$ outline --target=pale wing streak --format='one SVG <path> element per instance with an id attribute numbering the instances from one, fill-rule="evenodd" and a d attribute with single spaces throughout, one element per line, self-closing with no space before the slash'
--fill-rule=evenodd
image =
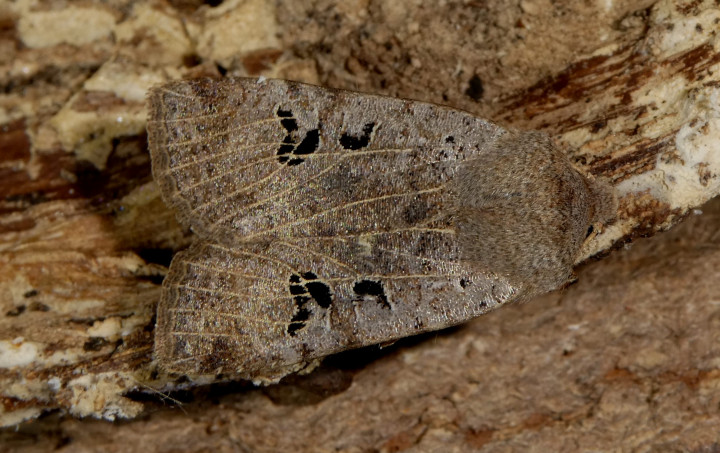
<path id="1" fill-rule="evenodd" d="M 324 157 L 333 156 L 339 156 L 340 159 L 310 178 L 299 182 L 293 186 L 275 193 L 271 196 L 264 198 L 242 208 L 244 210 L 248 210 L 293 191 L 302 185 L 312 181 L 334 169 L 337 164 L 348 158 L 350 153 L 338 152 L 332 153 L 319 153 L 303 156 L 304 159 L 315 158 L 316 155 Z M 244 186 L 222 198 L 211 200 L 198 207 L 193 209 L 193 211 L 202 207 L 219 204 L 227 198 L 232 197 L 249 189 L 267 180 L 274 175 L 280 170 L 286 167 L 281 165 L 277 170 L 260 180 L 256 181 L 248 186 Z M 412 151 L 412 149 L 379 149 L 366 152 L 368 154 L 387 152 L 403 152 Z M 199 183 L 189 187 L 187 189 L 200 185 L 223 176 L 231 171 L 235 171 L 237 169 L 232 169 L 208 180 L 205 180 Z M 213 223 L 219 224 L 236 214 L 232 213 L 222 217 Z M 187 188 L 183 188 L 182 192 Z"/>
<path id="2" fill-rule="evenodd" d="M 441 274 L 418 274 L 416 275 L 360 275 L 364 279 L 391 280 L 418 279 L 431 279 L 429 278 L 446 279 L 451 277 L 449 275 Z M 321 278 L 320 280 L 324 282 L 337 282 L 356 281 L 358 278 L 348 277 L 340 277 L 336 278 Z"/>
<path id="3" fill-rule="evenodd" d="M 386 153 L 399 153 L 416 151 L 418 148 L 379 148 L 377 149 L 368 149 L 364 151 L 346 151 L 338 152 L 316 153 L 302 156 L 306 159 L 323 156 L 335 155 L 339 155 L 343 157 L 350 157 Z M 424 161 L 417 164 L 417 166 L 427 165 L 435 163 L 448 162 L 461 163 L 480 159 L 484 157 L 480 156 L 476 157 L 461 159 L 460 158 L 454 159 L 443 159 Z"/>
<path id="4" fill-rule="evenodd" d="M 379 247 L 374 245 L 373 248 L 378 250 L 399 256 L 404 256 L 421 260 L 433 263 L 441 264 L 445 264 L 454 267 L 458 267 L 459 265 L 458 261 L 453 261 L 441 259 L 437 259 L 419 256 L 404 252 L 401 252 L 397 250 L 390 250 L 385 248 Z"/>
<path id="5" fill-rule="evenodd" d="M 342 152 L 338 153 L 318 153 L 319 155 L 328 156 L 339 155 L 340 159 L 335 162 L 309 179 L 303 180 L 292 186 L 284 190 L 275 193 L 271 196 L 264 198 L 242 208 L 244 210 L 248 210 L 261 205 L 266 202 L 277 198 L 287 193 L 294 191 L 300 186 L 316 179 L 332 170 L 346 159 L 357 153 L 347 153 Z M 413 148 L 404 148 L 402 149 L 380 149 L 367 151 L 364 153 L 369 154 L 385 152 L 402 152 L 413 151 Z M 216 220 L 213 224 L 221 224 L 229 218 L 237 214 L 235 213 L 230 213 Z M 423 162 L 411 167 L 416 168 L 429 165 L 431 163 L 452 161 L 449 159 L 446 160 Z M 242 188 L 228 195 L 228 198 L 242 192 L 246 188 Z M 222 199 L 210 201 L 210 204 L 217 204 L 223 201 Z M 307 158 L 315 154 L 302 157 Z"/>
<path id="6" fill-rule="evenodd" d="M 235 191 L 230 194 L 219 197 L 213 198 L 209 201 L 192 208 L 191 212 L 195 212 L 206 207 L 216 205 L 225 200 L 238 194 L 246 191 L 254 187 L 259 185 L 275 176 L 284 169 L 284 166 L 280 166 L 262 178 L 257 180 L 252 183 L 242 187 L 238 190 Z M 214 177 L 208 180 L 204 180 L 191 186 L 182 189 L 180 193 L 197 186 L 210 182 L 219 177 Z M 227 172 L 222 172 L 225 174 L 218 176 L 221 177 L 230 173 L 229 171 Z M 223 217 L 223 219 L 233 215 L 233 214 Z M 277 157 L 273 157 L 268 160 L 273 160 Z M 244 166 L 240 168 L 246 167 Z"/>
<path id="7" fill-rule="evenodd" d="M 191 212 L 194 212 L 208 206 L 216 205 L 231 197 L 235 196 L 263 183 L 278 173 L 284 167 L 283 165 L 263 178 L 254 182 L 220 198 L 214 199 L 193 208 Z M 229 174 L 257 164 L 274 160 L 277 156 L 266 157 L 238 167 L 233 167 L 210 178 L 182 188 L 177 194 L 181 194 L 200 186 L 224 177 Z M 305 159 L 321 157 L 336 156 L 340 156 L 342 161 L 346 158 L 364 154 L 374 154 L 388 152 L 404 152 L 413 151 L 412 147 L 407 149 L 384 149 L 370 150 L 365 152 L 353 153 L 336 152 L 330 153 L 318 153 L 304 156 Z M 267 201 L 277 198 L 286 193 L 291 192 L 298 188 L 301 184 L 309 182 L 328 172 L 336 166 L 340 161 L 339 161 L 310 178 L 284 190 L 277 192 L 271 196 L 260 200 L 252 204 L 243 207 L 244 211 L 260 205 Z M 214 155 L 200 161 L 196 161 L 172 167 L 170 170 L 187 166 L 237 151 L 238 150 L 234 149 L 224 153 Z M 434 163 L 452 161 L 448 159 L 446 160 L 440 160 L 423 162 L 413 166 L 413 169 Z M 214 222 L 217 224 L 221 223 L 236 214 L 233 213 L 222 217 Z M 266 142 L 257 145 L 273 145 L 278 143 Z M 392 173 L 400 170 L 393 168 Z M 251 148 L 249 146 L 240 149 Z"/>
<path id="8" fill-rule="evenodd" d="M 185 117 L 181 118 L 175 118 L 168 120 L 154 120 L 148 122 L 150 123 L 174 123 L 181 122 L 190 121 L 198 119 L 213 118 L 219 116 L 229 116 L 236 115 L 239 111 L 236 109 L 230 109 L 232 110 L 227 110 L 210 113 L 201 115 Z"/>
<path id="9" fill-rule="evenodd" d="M 312 221 L 319 217 L 356 206 L 386 199 L 397 198 L 420 195 L 420 194 L 437 192 L 443 189 L 444 186 L 440 186 L 434 188 L 396 194 L 392 194 L 359 200 L 339 206 L 334 207 L 317 213 L 306 218 L 303 218 L 297 221 L 282 224 L 266 230 L 261 233 L 257 233 L 249 235 L 245 238 L 250 238 L 271 233 L 282 228 L 287 228 Z"/>
<path id="10" fill-rule="evenodd" d="M 455 234 L 455 231 L 451 229 L 410 227 L 406 228 L 403 228 L 392 230 L 362 233 L 327 236 L 301 236 L 296 239 L 308 239 L 331 240 L 345 239 L 356 238 L 366 236 L 378 236 L 386 234 L 390 234 L 399 233 L 407 231 L 416 231 L 429 233 L 434 232 L 444 234 Z"/>
<path id="11" fill-rule="evenodd" d="M 445 229 L 418 228 L 412 227 L 375 233 L 368 234 L 325 236 L 303 237 L 299 239 L 310 239 L 308 238 L 333 241 L 344 238 L 367 236 L 379 236 L 383 234 L 389 234 L 407 231 L 417 231 L 429 233 L 434 232 L 442 234 L 455 234 L 454 230 Z M 336 264 L 341 267 L 347 268 L 358 277 L 362 276 L 355 268 L 348 264 L 335 259 L 328 255 L 320 252 L 285 241 L 277 241 L 273 243 L 280 244 L 317 255 Z M 353 280 L 353 276 L 348 278 L 324 279 L 324 281 L 338 281 Z"/>
<path id="12" fill-rule="evenodd" d="M 183 362 L 194 361 L 196 362 L 204 358 L 209 356 L 214 355 L 214 352 L 209 352 L 201 354 L 191 356 L 182 359 L 178 359 L 171 362 L 167 365 L 171 368 L 175 368 L 179 364 Z M 217 337 L 227 337 L 237 339 L 237 337 L 231 334 L 204 334 L 193 332 L 172 332 L 172 334 L 194 336 L 203 336 L 207 335 Z"/>
<path id="13" fill-rule="evenodd" d="M 273 195 L 258 201 L 254 203 L 243 207 L 242 210 L 247 210 L 260 205 L 267 201 L 278 197 L 286 193 L 291 192 L 301 186 L 301 184 L 310 182 L 329 172 L 335 168 L 343 159 L 338 159 L 338 160 L 312 177 L 303 181 L 299 182 L 293 186 L 276 193 Z M 221 217 L 214 222 L 215 225 L 222 223 L 229 218 L 233 217 L 237 213 L 231 213 Z M 283 165 L 279 169 L 285 168 Z M 218 204 L 221 200 L 217 200 Z"/>
<path id="14" fill-rule="evenodd" d="M 181 194 L 195 188 L 206 184 L 226 176 L 232 172 L 228 171 L 223 171 L 217 175 L 207 179 L 203 179 L 200 181 L 191 185 L 182 188 L 182 189 L 177 192 Z M 242 167 L 233 168 L 233 171 L 238 170 L 258 164 L 261 161 L 255 161 L 250 164 L 241 166 Z M 267 177 L 274 175 L 282 169 L 280 166 L 279 168 L 270 173 Z M 275 159 L 275 157 L 268 157 L 261 160 L 271 160 Z M 250 185 L 243 187 L 250 187 L 257 184 L 258 180 Z M 221 201 L 227 197 L 220 197 Z M 214 203 L 216 204 L 220 202 L 219 201 Z M 206 204 L 200 206 L 206 205 L 209 203 L 204 203 Z M 192 210 L 198 209 L 197 207 Z"/>
<path id="15" fill-rule="evenodd" d="M 191 360 L 195 360 L 201 356 L 191 356 L 185 358 L 172 361 L 169 366 L 174 366 L 182 362 L 186 362 Z M 170 333 L 177 336 L 181 335 L 185 335 L 183 334 L 189 335 L 196 336 L 196 332 L 172 332 Z M 216 335 L 219 336 L 225 336 L 223 335 Z"/>
<path id="16" fill-rule="evenodd" d="M 412 152 L 418 150 L 417 148 L 380 148 L 376 149 L 367 149 L 363 151 L 345 151 L 339 152 L 317 153 L 303 156 L 304 159 L 325 156 L 339 155 L 342 157 L 353 157 L 367 155 L 386 153 L 398 153 Z M 464 162 L 481 159 L 483 157 L 472 157 L 474 158 L 459 159 L 442 159 L 423 161 L 416 164 L 413 168 L 424 166 L 437 163 L 448 162 L 460 164 Z M 443 148 L 441 147 L 433 147 L 433 149 Z M 405 170 L 408 168 L 400 168 L 400 170 Z M 397 167 L 393 167 L 393 172 Z"/>
<path id="17" fill-rule="evenodd" d="M 213 159 L 235 153 L 241 150 L 253 148 L 261 146 L 269 146 L 273 145 L 278 146 L 287 144 L 280 142 L 260 142 L 237 148 L 233 148 L 221 153 L 212 154 L 202 159 L 196 160 L 168 168 L 167 171 L 175 171 L 182 168 L 207 161 Z M 381 149 L 352 153 L 351 157 L 356 155 L 386 153 L 395 152 L 399 153 L 403 152 L 414 151 L 409 147 L 408 149 Z M 328 153 L 315 153 L 302 157 L 305 159 L 313 159 L 321 157 L 335 156 L 339 156 L 343 157 L 350 153 L 342 152 L 330 152 Z M 241 167 L 235 167 L 231 170 L 239 170 L 248 166 L 262 162 L 277 159 L 278 155 L 273 156 L 250 162 L 246 165 Z M 219 175 L 223 176 L 229 172 Z"/>
<path id="18" fill-rule="evenodd" d="M 220 131 L 210 134 L 203 135 L 196 139 L 192 139 L 184 141 L 173 142 L 169 142 L 164 146 L 169 147 L 175 147 L 187 145 L 197 144 L 210 138 L 226 135 L 239 130 L 244 127 L 250 127 L 265 123 L 277 121 L 277 118 L 266 118 L 251 123 L 247 123 L 235 125 L 231 128 Z"/>
<path id="19" fill-rule="evenodd" d="M 165 171 L 165 173 L 174 172 L 180 169 L 193 165 L 202 163 L 206 161 L 221 157 L 238 152 L 242 150 L 256 148 L 262 146 L 280 145 L 283 143 L 277 142 L 261 142 L 235 148 L 232 148 L 227 151 L 208 155 L 202 159 L 194 160 L 181 164 L 172 167 L 168 167 Z M 248 162 L 247 166 L 255 164 L 263 161 L 275 159 L 277 158 L 277 156 L 273 156 L 254 161 Z"/>
<path id="20" fill-rule="evenodd" d="M 185 260 L 180 260 L 179 263 L 186 264 L 193 266 L 202 268 L 208 270 L 232 275 L 244 278 L 250 280 L 258 280 L 274 282 L 278 283 L 283 285 L 287 283 L 286 281 L 255 275 L 247 274 L 239 272 L 234 272 L 230 270 L 199 264 L 201 263 Z"/>
<path id="21" fill-rule="evenodd" d="M 275 244 L 281 244 L 294 249 L 307 252 L 313 254 L 317 255 L 341 267 L 348 269 L 352 273 L 353 273 L 357 276 L 361 275 L 355 268 L 348 264 L 335 259 L 329 255 L 307 248 L 303 247 L 284 241 L 276 241 Z"/>
<path id="22" fill-rule="evenodd" d="M 313 158 L 329 156 L 335 156 L 335 155 L 348 158 L 366 155 L 383 154 L 412 152 L 416 148 L 379 148 L 375 149 L 367 149 L 364 151 L 346 151 L 334 152 L 316 153 L 305 155 L 303 155 L 303 158 Z"/>
<path id="23" fill-rule="evenodd" d="M 293 295 L 270 297 L 265 297 L 261 298 L 250 294 L 243 294 L 220 289 L 215 289 L 196 287 L 183 284 L 170 284 L 167 286 L 178 288 L 183 288 L 198 292 L 231 296 L 243 300 L 252 299 L 253 302 L 258 301 L 284 300 L 291 299 L 295 296 L 291 296 Z"/>
<path id="24" fill-rule="evenodd" d="M 339 240 L 344 240 L 347 238 L 355 238 L 365 236 L 378 236 L 386 234 L 407 231 L 436 232 L 443 234 L 456 235 L 455 231 L 450 229 L 434 229 L 416 228 L 412 227 L 408 228 L 394 230 L 359 234 L 353 235 L 316 236 L 304 236 L 299 239 Z M 372 248 L 397 255 L 410 257 L 430 262 L 441 263 L 456 266 L 459 264 L 454 261 L 428 258 L 388 249 L 373 245 Z"/>
<path id="25" fill-rule="evenodd" d="M 211 337 L 225 337 L 236 338 L 241 335 L 236 334 L 224 333 L 217 333 L 195 332 L 171 331 L 171 334 L 177 336 L 188 336 Z M 179 360 L 172 363 L 175 364 L 184 361 L 196 359 L 196 358 L 201 356 L 194 356 Z M 202 356 L 206 356 L 211 354 L 204 354 Z"/>
<path id="26" fill-rule="evenodd" d="M 177 288 L 183 288 L 188 289 L 194 291 L 207 293 L 214 294 L 218 294 L 231 296 L 242 299 L 250 298 L 248 294 L 244 294 L 236 293 L 228 291 L 218 290 L 206 288 L 196 287 L 178 283 L 179 284 L 170 284 L 166 286 Z"/>
<path id="27" fill-rule="evenodd" d="M 170 309 L 171 312 L 180 313 L 197 313 L 198 311 L 204 314 L 208 314 L 223 317 L 245 321 L 246 320 L 250 321 L 254 321 L 256 325 L 270 324 L 279 326 L 284 329 L 286 327 L 286 323 L 275 321 L 268 319 L 263 319 L 245 315 L 241 315 L 225 312 L 220 312 L 212 310 L 179 309 Z"/>
<path id="28" fill-rule="evenodd" d="M 433 216 L 428 218 L 423 221 L 417 223 L 417 226 L 408 228 L 408 230 L 412 230 L 432 232 L 438 232 L 442 234 L 448 234 L 455 235 L 455 230 L 449 227 L 445 228 L 440 227 L 436 228 L 430 227 L 427 225 L 440 221 L 448 222 L 448 217 L 447 213 L 437 213 Z"/>
<path id="29" fill-rule="evenodd" d="M 460 159 L 446 159 L 432 160 L 420 162 L 412 166 L 408 167 L 404 167 L 394 166 L 386 171 L 386 173 L 390 173 L 405 172 L 409 170 L 412 170 L 438 163 L 451 163 L 455 167 L 459 166 L 467 162 L 482 159 L 482 157 L 472 157 L 474 158 Z"/>
<path id="30" fill-rule="evenodd" d="M 254 257 L 271 262 L 279 266 L 284 267 L 294 274 L 299 274 L 300 272 L 285 262 L 266 256 L 245 251 L 239 250 L 235 250 L 224 247 L 218 244 L 210 243 L 209 242 L 209 246 L 226 252 L 235 255 L 241 254 Z"/>

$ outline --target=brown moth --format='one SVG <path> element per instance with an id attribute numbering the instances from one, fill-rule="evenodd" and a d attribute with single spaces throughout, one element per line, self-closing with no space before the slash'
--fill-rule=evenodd
<path id="1" fill-rule="evenodd" d="M 427 103 L 318 87 L 289 81 L 239 78 L 175 81 L 150 91 L 148 131 L 153 173 L 166 203 L 175 208 L 181 221 L 198 235 L 193 246 L 175 255 L 165 280 L 157 315 L 155 353 L 160 366 L 167 371 L 194 375 L 219 373 L 259 381 L 274 381 L 333 353 L 451 326 L 472 319 L 504 304 L 558 288 L 571 278 L 573 261 L 592 226 L 610 220 L 616 205 L 610 186 L 579 173 L 544 133 L 512 132 L 465 112 Z"/>

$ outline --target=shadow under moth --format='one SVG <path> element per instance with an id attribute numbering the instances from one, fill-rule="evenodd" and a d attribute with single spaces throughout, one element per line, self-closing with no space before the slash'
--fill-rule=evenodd
<path id="1" fill-rule="evenodd" d="M 155 355 L 165 371 L 194 375 L 222 373 L 229 376 L 267 382 L 300 370 L 328 354 L 452 326 L 483 314 L 503 304 L 550 291 L 567 283 L 581 246 L 594 225 L 610 221 L 616 208 L 613 193 L 608 185 L 578 171 L 544 133 L 512 132 L 465 112 L 433 104 L 318 87 L 289 81 L 239 78 L 175 81 L 150 91 L 148 132 L 153 174 L 166 203 L 176 209 L 180 222 L 198 235 L 189 249 L 176 254 L 164 281 L 155 330 Z"/>

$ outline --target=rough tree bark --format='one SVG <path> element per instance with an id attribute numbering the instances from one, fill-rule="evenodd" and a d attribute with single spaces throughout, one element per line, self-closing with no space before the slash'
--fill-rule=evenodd
<path id="1" fill-rule="evenodd" d="M 125 451 L 146 450 L 335 451 L 570 451 L 578 450 L 715 451 L 720 443 L 720 351 L 716 281 L 720 267 L 717 202 L 672 231 L 620 251 L 632 240 L 668 229 L 720 192 L 720 42 L 720 8 L 715 1 L 552 2 L 544 0 L 448 1 L 444 2 L 228 0 L 224 2 L 111 0 L 78 2 L 17 0 L 0 4 L 0 322 L 0 422 L 7 427 L 0 441 L 17 450 Z M 512 128 L 547 130 L 582 169 L 612 181 L 620 200 L 617 221 L 587 244 L 580 262 L 602 254 L 607 259 L 578 266 L 579 283 L 525 304 L 506 307 L 460 328 L 333 357 L 308 376 L 293 376 L 274 386 L 258 389 L 244 382 L 197 385 L 158 374 L 152 359 L 154 312 L 161 281 L 172 254 L 188 244 L 192 233 L 181 230 L 152 183 L 146 146 L 144 96 L 148 87 L 172 78 L 222 74 L 263 75 L 436 102 L 471 111 Z M 131 419 L 115 425 L 94 419 Z"/>

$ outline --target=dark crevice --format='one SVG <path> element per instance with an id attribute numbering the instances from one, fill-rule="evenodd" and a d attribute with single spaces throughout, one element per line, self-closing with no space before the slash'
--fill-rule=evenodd
<path id="1" fill-rule="evenodd" d="M 465 92 L 465 94 L 473 100 L 477 102 L 481 100 L 484 93 L 484 88 L 483 83 L 479 76 L 476 73 L 469 81 L 469 85 Z"/>
<path id="2" fill-rule="evenodd" d="M 167 248 L 146 248 L 135 251 L 146 263 L 152 263 L 159 264 L 165 267 L 169 267 L 175 252 L 173 249 Z"/>

